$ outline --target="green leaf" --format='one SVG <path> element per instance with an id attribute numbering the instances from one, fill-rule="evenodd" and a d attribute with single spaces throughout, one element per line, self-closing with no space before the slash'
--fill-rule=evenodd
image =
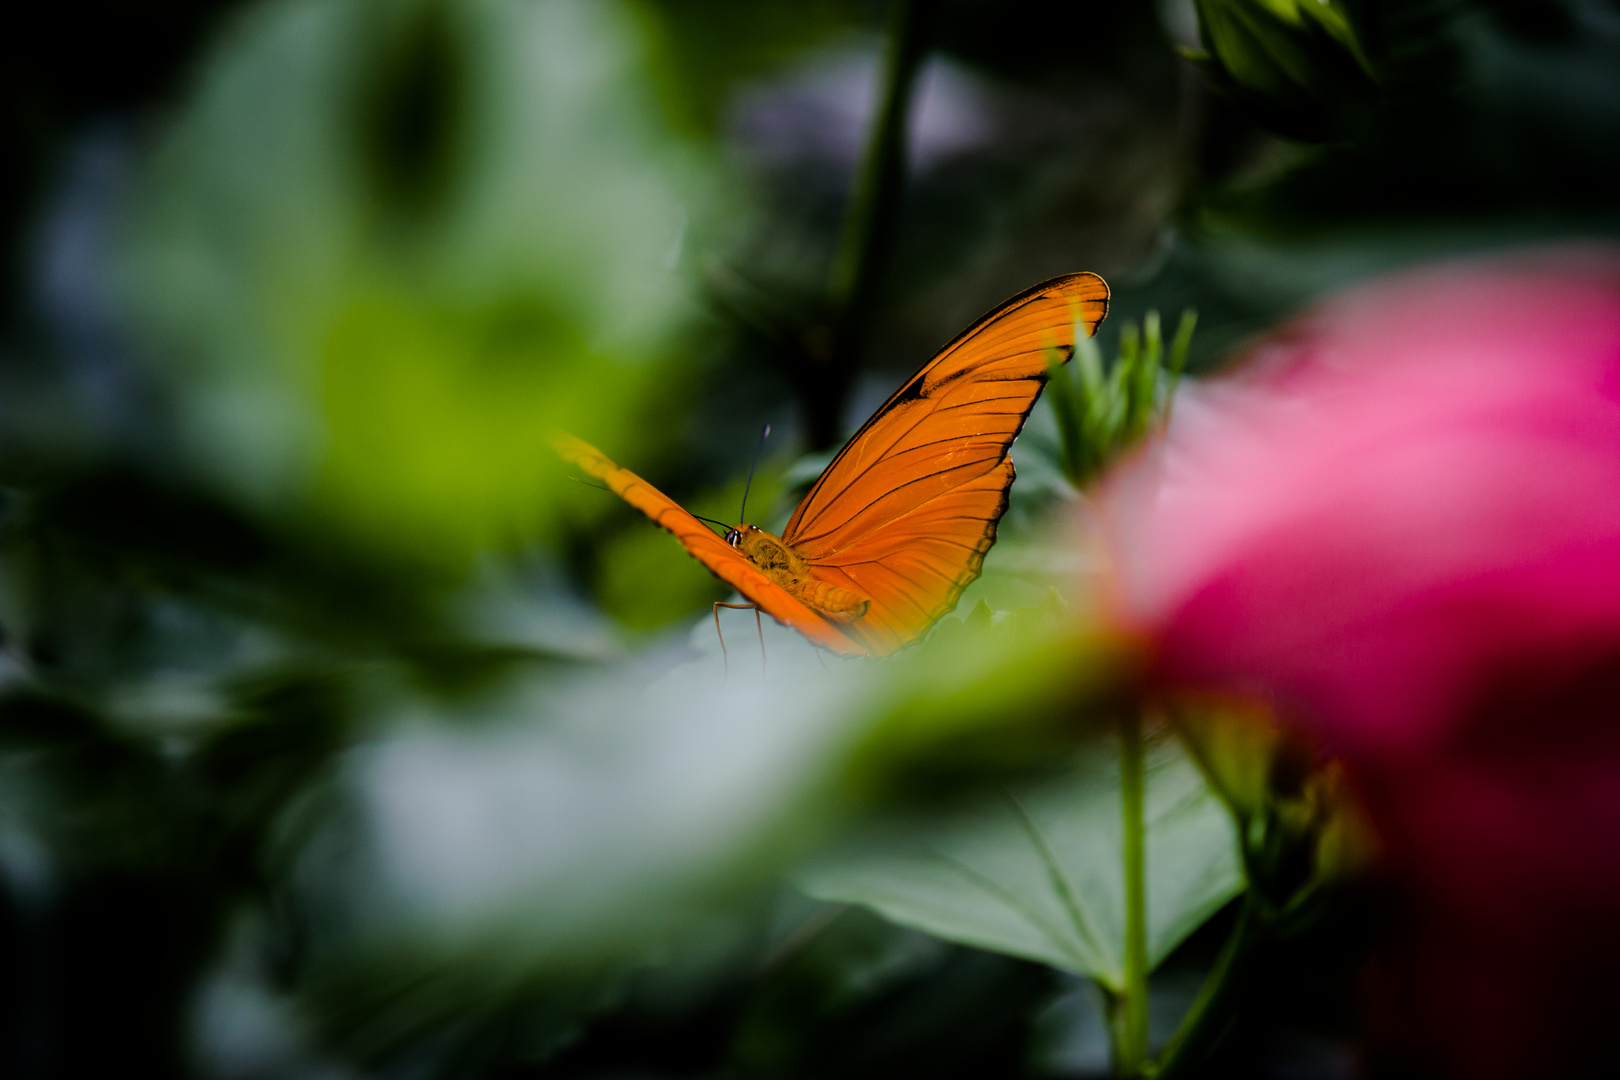
<path id="1" fill-rule="evenodd" d="M 634 461 L 636 409 L 684 363 L 697 286 L 694 250 L 712 195 L 712 161 L 667 123 L 643 59 L 648 45 L 640 17 L 625 4 L 536 4 L 513 1 L 394 4 L 339 1 L 258 5 L 201 65 L 195 87 L 141 167 L 118 257 L 119 289 L 159 380 L 170 388 L 186 462 L 208 486 L 249 510 L 373 554 L 465 575 L 489 552 L 524 550 L 555 537 L 564 509 L 585 501 L 545 442 L 554 427 L 576 431 Z"/>
<path id="2" fill-rule="evenodd" d="M 1217 85 L 1264 124 L 1289 137 L 1317 141 L 1343 137 L 1376 94 L 1374 70 L 1358 39 L 1347 10 L 1332 0 L 1196 0 L 1201 36 L 1207 52 L 1188 57 L 1205 69 Z"/>
<path id="3" fill-rule="evenodd" d="M 1060 780 L 987 800 L 938 825 L 902 824 L 800 874 L 800 886 L 813 897 L 866 905 L 894 921 L 958 942 L 1036 960 L 1093 978 L 1114 991 L 1123 986 L 1124 919 L 1118 750 L 1110 739 L 1087 748 Z M 1176 741 L 1161 734 L 1150 743 L 1147 766 L 1146 837 L 1149 964 L 1155 967 L 1183 940 L 1244 887 L 1231 818 Z"/>
<path id="4" fill-rule="evenodd" d="M 1188 307 L 1183 313 L 1170 349 L 1168 368 L 1172 392 L 1175 383 L 1183 373 L 1192 335 L 1197 322 L 1197 311 Z"/>
<path id="5" fill-rule="evenodd" d="M 1084 432 L 1081 419 L 1081 401 L 1077 401 L 1073 374 L 1063 363 L 1061 356 L 1049 357 L 1049 376 L 1046 391 L 1057 419 L 1065 475 L 1074 476 L 1080 474 L 1084 453 Z"/>

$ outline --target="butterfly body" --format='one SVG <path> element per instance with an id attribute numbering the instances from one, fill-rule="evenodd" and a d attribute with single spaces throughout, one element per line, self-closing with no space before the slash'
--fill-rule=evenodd
<path id="1" fill-rule="evenodd" d="M 921 639 L 979 575 L 985 555 L 993 543 L 1015 474 L 1010 452 L 1053 367 L 1070 360 L 1077 335 L 1092 335 L 1107 313 L 1109 289 L 1097 274 L 1079 273 L 1051 279 L 1012 297 L 959 334 L 900 387 L 855 434 L 816 481 L 778 536 L 744 523 L 722 537 L 646 481 L 570 435 L 556 438 L 557 450 L 678 538 L 692 556 L 762 610 L 824 648 L 846 655 L 888 655 Z"/>
<path id="2" fill-rule="evenodd" d="M 725 539 L 763 573 L 819 614 L 837 623 L 852 623 L 865 615 L 871 602 L 858 593 L 818 579 L 809 560 L 777 536 L 754 525 L 744 523 L 729 531 Z"/>

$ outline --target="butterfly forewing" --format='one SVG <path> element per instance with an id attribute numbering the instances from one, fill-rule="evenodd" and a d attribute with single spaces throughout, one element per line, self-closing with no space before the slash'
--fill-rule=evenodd
<path id="1" fill-rule="evenodd" d="M 690 554 L 709 570 L 777 620 L 796 629 L 818 644 L 839 653 L 856 654 L 867 651 L 763 573 L 679 504 L 633 472 L 618 465 L 590 445 L 572 436 L 560 435 L 553 440 L 558 452 L 590 475 L 603 481 L 612 491 L 676 537 Z"/>
<path id="2" fill-rule="evenodd" d="M 1013 473 L 1008 451 L 1041 392 L 1052 359 L 1067 360 L 1072 353 L 1076 321 L 1092 333 L 1107 313 L 1108 288 L 1099 276 L 1087 273 L 1053 279 L 1015 296 L 962 333 L 901 387 L 845 446 L 793 514 L 782 537 L 810 561 L 816 576 L 869 597 L 872 606 L 851 630 L 877 654 L 890 652 L 919 638 L 977 576 L 1006 504 Z"/>

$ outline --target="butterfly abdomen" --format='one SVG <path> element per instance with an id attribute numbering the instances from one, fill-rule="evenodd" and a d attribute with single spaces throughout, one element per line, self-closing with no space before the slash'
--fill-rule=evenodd
<path id="1" fill-rule="evenodd" d="M 809 579 L 800 588 L 797 595 L 805 604 L 835 622 L 846 623 L 854 622 L 865 615 L 870 605 L 870 600 L 853 592 L 819 580 Z"/>

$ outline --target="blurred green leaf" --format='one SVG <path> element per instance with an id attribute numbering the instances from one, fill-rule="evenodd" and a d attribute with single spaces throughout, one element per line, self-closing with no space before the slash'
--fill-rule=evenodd
<path id="1" fill-rule="evenodd" d="M 731 949 L 749 903 L 847 811 L 832 782 L 869 719 L 858 705 L 871 686 L 859 664 L 829 672 L 781 655 L 768 682 L 756 666 L 736 664 L 729 679 L 709 657 L 669 669 L 686 650 L 671 647 L 658 655 L 561 679 L 542 671 L 523 672 L 454 707 L 421 696 L 374 695 L 381 735 L 345 753 L 328 784 L 314 787 L 315 829 L 294 834 L 283 854 L 294 886 L 289 910 L 307 944 L 296 982 L 301 996 L 330 1039 L 370 1058 L 403 1052 L 459 1018 L 496 1016 L 519 1000 L 535 1000 L 565 1020 L 593 1005 L 629 972 L 683 957 L 700 966 Z"/>
<path id="2" fill-rule="evenodd" d="M 764 620 L 767 663 L 760 662 L 752 617 L 736 612 L 727 622 L 729 673 L 708 619 L 696 624 L 689 645 L 562 678 L 541 670 L 519 671 L 456 703 L 402 694 L 371 694 L 379 737 L 342 755 L 331 788 L 316 787 L 314 829 L 297 832 L 286 855 L 306 958 L 296 982 L 310 1009 L 338 1044 L 387 1055 L 427 1036 L 454 1016 L 491 1016 L 518 999 L 587 1003 L 624 975 L 680 956 L 700 967 L 732 949 L 748 906 L 868 808 L 969 788 L 982 791 L 986 775 L 1032 775 L 1071 743 L 1077 695 L 1104 683 L 1103 652 L 1079 650 L 1067 610 L 1056 603 L 1022 613 L 980 613 L 940 642 L 882 662 L 822 659 L 796 633 Z"/>
<path id="3" fill-rule="evenodd" d="M 1287 136 L 1314 141 L 1343 137 L 1357 122 L 1375 97 L 1374 73 L 1343 0 L 1195 0 L 1201 35 L 1208 52 L 1189 56 L 1203 65 L 1223 90 L 1264 124 Z"/>
<path id="4" fill-rule="evenodd" d="M 1099 706 L 1130 679 L 1140 660 L 1133 643 L 1105 633 L 1086 633 L 1070 607 L 1049 587 L 1045 599 L 1031 606 L 996 613 L 982 597 L 963 618 L 944 618 L 924 645 L 874 664 L 865 706 L 871 721 L 844 771 L 843 784 L 865 801 L 914 797 L 933 799 L 964 786 L 981 787 L 989 780 L 1049 771 L 1072 744 L 1076 730 L 1096 725 Z"/>
<path id="5" fill-rule="evenodd" d="M 898 829 L 890 837 L 814 867 L 800 875 L 801 887 L 817 898 L 868 905 L 893 920 L 955 941 L 1033 959 L 1094 978 L 1114 991 L 1123 987 L 1124 924 L 1118 758 L 1111 745 L 1102 741 L 1081 754 L 1063 780 L 988 801 L 950 819 Z M 1146 807 L 1149 959 L 1155 966 L 1211 915 L 1242 890 L 1243 881 L 1231 819 L 1174 740 L 1159 737 L 1148 757 Z"/>
<path id="6" fill-rule="evenodd" d="M 599 600 L 606 611 L 629 629 L 639 631 L 659 629 L 681 619 L 688 619 L 698 610 L 730 596 L 732 589 L 709 574 L 668 533 L 656 528 L 631 528 L 614 536 L 600 552 L 601 572 L 598 587 Z"/>
<path id="7" fill-rule="evenodd" d="M 204 66 L 197 90 L 145 167 L 123 263 L 124 295 L 178 404 L 189 468 L 277 524 L 328 531 L 377 553 L 464 571 L 479 552 L 517 548 L 547 538 L 560 501 L 577 497 L 542 445 L 548 430 L 562 425 L 628 450 L 643 394 L 679 356 L 693 294 L 687 246 L 707 211 L 712 170 L 697 149 L 670 131 L 648 73 L 641 22 L 617 3 L 421 0 L 384 6 L 353 0 L 285 0 L 254 10 Z"/>

